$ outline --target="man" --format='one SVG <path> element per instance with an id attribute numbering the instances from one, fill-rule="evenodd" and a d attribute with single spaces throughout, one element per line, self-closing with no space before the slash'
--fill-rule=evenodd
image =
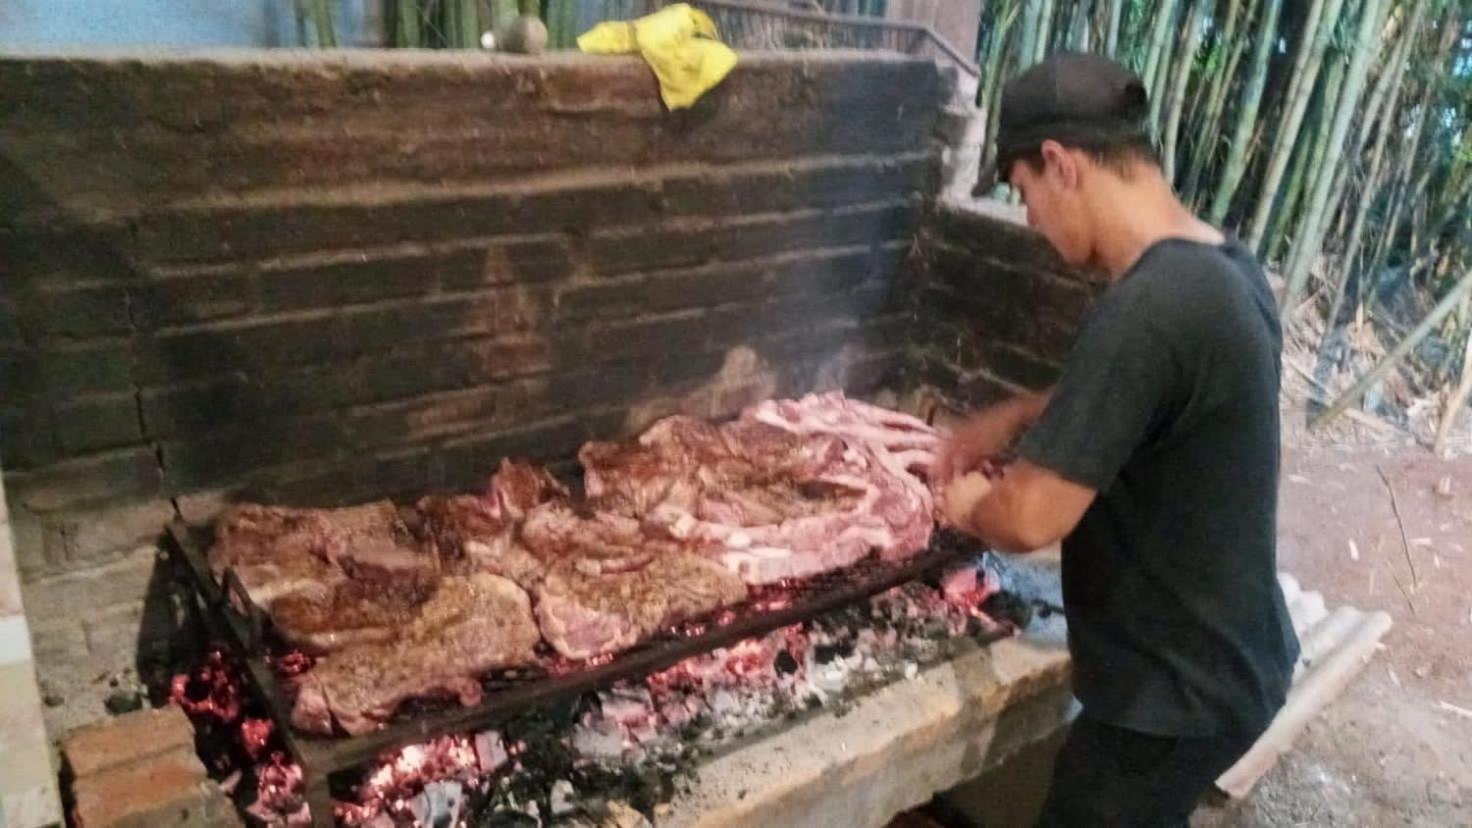
<path id="1" fill-rule="evenodd" d="M 1120 66 L 1096 56 L 1060 54 L 1014 78 L 1003 91 L 997 140 L 998 173 L 1020 193 L 1032 225 L 1072 264 L 1103 269 L 1112 281 L 1085 319 L 1057 386 L 1047 393 L 1012 400 L 984 411 L 954 433 L 932 472 L 947 485 L 941 503 L 950 522 L 999 548 L 1025 553 L 1062 540 L 1063 589 L 1076 694 L 1083 707 L 1055 764 L 1042 823 L 1049 826 L 1184 825 L 1201 794 L 1256 740 L 1283 703 L 1299 648 L 1276 580 L 1275 533 L 1279 453 L 1280 327 L 1270 286 L 1250 253 L 1189 213 L 1165 180 L 1143 121 L 1148 110 L 1142 81 Z M 1014 461 L 994 481 L 976 471 L 985 460 L 1000 454 L 1021 434 Z"/>

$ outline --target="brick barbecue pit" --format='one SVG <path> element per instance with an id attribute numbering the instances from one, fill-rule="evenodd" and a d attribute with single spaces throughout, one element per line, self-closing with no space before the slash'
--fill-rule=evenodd
<path id="1" fill-rule="evenodd" d="M 722 419 L 759 400 L 834 388 L 919 413 L 967 406 L 1049 380 L 1097 283 L 1062 267 L 1037 238 L 1006 220 L 935 206 L 952 87 L 930 62 L 869 53 L 748 54 L 730 78 L 689 113 L 664 113 L 646 68 L 639 61 L 558 55 L 536 61 L 479 55 L 221 53 L 173 57 L 0 57 L 0 86 L 15 92 L 0 115 L 0 248 L 0 447 L 22 601 L 0 606 L 26 632 L 47 705 L 24 716 L 58 738 L 137 689 L 161 703 L 175 674 L 198 663 L 210 643 L 189 612 L 190 592 L 160 552 L 161 528 L 174 521 L 203 526 L 233 500 L 325 506 L 475 489 L 502 456 L 544 460 L 566 476 L 583 441 L 627 437 L 669 413 Z"/>

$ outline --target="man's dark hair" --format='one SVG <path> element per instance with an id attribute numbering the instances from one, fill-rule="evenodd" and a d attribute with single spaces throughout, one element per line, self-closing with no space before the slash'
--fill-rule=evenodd
<path id="1" fill-rule="evenodd" d="M 1059 141 L 1064 147 L 1082 151 L 1097 164 L 1123 177 L 1128 177 L 1136 164 L 1145 164 L 1158 168 L 1162 166 L 1160 156 L 1155 144 L 1148 136 L 1141 134 L 1112 140 L 1083 142 Z M 1045 165 L 1040 146 L 1036 149 L 1016 156 L 1013 160 L 1025 163 L 1034 173 L 1040 173 Z M 1004 179 L 1010 175 L 1010 169 L 997 171 Z"/>

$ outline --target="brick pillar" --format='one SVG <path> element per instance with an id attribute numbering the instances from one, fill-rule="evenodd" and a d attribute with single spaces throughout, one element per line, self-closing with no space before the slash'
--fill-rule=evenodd
<path id="1" fill-rule="evenodd" d="M 32 657 L 28 627 L 21 603 L 20 584 L 3 484 L 0 480 L 0 828 L 36 828 L 61 822 L 61 814 L 56 784 L 57 776 L 52 763 Z"/>

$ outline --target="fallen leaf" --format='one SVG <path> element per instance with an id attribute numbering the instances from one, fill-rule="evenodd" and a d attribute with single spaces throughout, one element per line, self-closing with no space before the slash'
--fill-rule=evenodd
<path id="1" fill-rule="evenodd" d="M 1356 543 L 1352 538 L 1348 542 L 1349 552 L 1350 556 L 1353 561 L 1360 561 L 1360 554 L 1359 549 Z"/>
<path id="2" fill-rule="evenodd" d="M 1452 478 L 1449 476 L 1443 476 L 1438 482 L 1434 488 L 1435 493 L 1442 498 L 1450 498 L 1452 495 Z"/>

